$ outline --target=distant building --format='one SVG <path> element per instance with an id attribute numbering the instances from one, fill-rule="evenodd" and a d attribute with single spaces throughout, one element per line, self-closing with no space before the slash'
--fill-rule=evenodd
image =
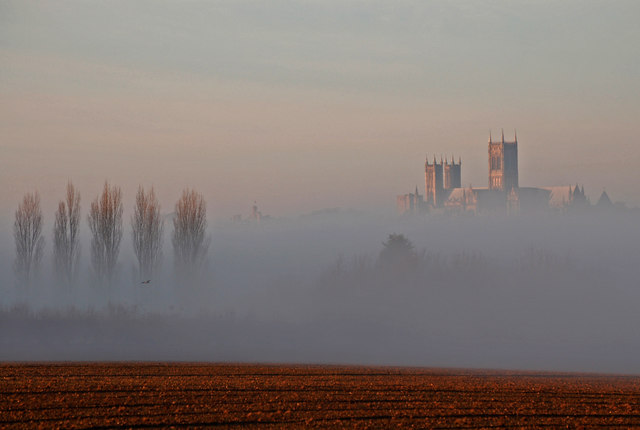
<path id="1" fill-rule="evenodd" d="M 581 186 L 529 187 L 520 187 L 518 173 L 518 141 L 515 132 L 513 141 L 506 141 L 502 131 L 500 141 L 493 141 L 490 133 L 488 143 L 488 188 L 461 187 L 461 159 L 456 163 L 452 156 L 451 161 L 441 159 L 437 162 L 435 156 L 430 164 L 428 157 L 425 163 L 425 196 L 423 202 L 416 187 L 415 193 L 397 196 L 397 209 L 400 214 L 431 211 L 457 213 L 501 212 L 511 214 L 527 213 L 552 210 L 562 212 L 591 206 Z M 602 205 L 606 207 L 606 200 Z"/>
<path id="2" fill-rule="evenodd" d="M 264 215 L 258 209 L 257 203 L 254 200 L 254 204 L 252 206 L 250 215 L 245 219 L 243 219 L 242 215 L 238 214 L 232 216 L 231 221 L 237 223 L 259 223 L 262 221 L 272 220 L 272 217 L 268 215 Z"/>
<path id="3" fill-rule="evenodd" d="M 610 199 L 606 191 L 603 191 L 601 195 L 596 204 L 596 207 L 603 209 L 610 209 L 614 207 L 614 205 Z"/>
<path id="4" fill-rule="evenodd" d="M 258 209 L 256 202 L 254 200 L 254 203 L 252 207 L 252 211 L 250 216 L 250 220 L 256 222 L 260 222 L 261 218 L 262 218 L 262 214 Z"/>
<path id="5" fill-rule="evenodd" d="M 415 193 L 411 193 L 397 196 L 397 209 L 398 213 L 403 214 L 412 213 L 416 213 L 420 212 L 423 208 L 424 204 L 423 197 L 418 193 L 418 189 L 416 185 Z"/>

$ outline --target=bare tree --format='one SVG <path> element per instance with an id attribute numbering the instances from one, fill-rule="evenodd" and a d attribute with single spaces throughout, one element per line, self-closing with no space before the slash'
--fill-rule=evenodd
<path id="1" fill-rule="evenodd" d="M 158 267 L 161 257 L 164 222 L 160 216 L 160 206 L 152 187 L 147 194 L 141 185 L 137 191 L 134 213 L 131 219 L 132 229 L 132 236 L 135 255 L 138 259 L 140 275 L 145 279 L 151 278 L 154 269 Z"/>
<path id="2" fill-rule="evenodd" d="M 55 217 L 54 228 L 54 267 L 58 276 L 70 284 L 73 282 L 77 271 L 80 252 L 79 237 L 80 215 L 80 195 L 71 182 L 68 182 L 66 192 L 66 200 L 60 201 Z"/>
<path id="3" fill-rule="evenodd" d="M 106 280 L 110 283 L 113 279 L 123 230 L 122 223 L 122 219 L 123 207 L 122 202 L 121 189 L 115 186 L 111 187 L 105 182 L 102 194 L 95 199 L 91 204 L 90 212 L 88 216 L 88 221 L 92 235 L 91 246 L 91 257 L 93 268 L 99 280 Z"/>
<path id="4" fill-rule="evenodd" d="M 193 190 L 185 189 L 181 197 L 175 206 L 175 213 L 173 221 L 174 228 L 172 238 L 176 267 L 179 273 L 183 274 L 187 274 L 199 268 L 204 260 L 208 250 L 209 244 L 209 239 L 205 237 L 207 224 L 206 217 L 206 204 L 202 195 Z"/>
<path id="5" fill-rule="evenodd" d="M 38 192 L 27 193 L 15 213 L 14 232 L 14 236 L 16 248 L 16 259 L 14 263 L 14 270 L 20 281 L 26 284 L 30 282 L 35 271 L 41 259 L 44 245 L 44 239 L 42 236 L 43 219 L 40 204 L 40 198 Z"/>

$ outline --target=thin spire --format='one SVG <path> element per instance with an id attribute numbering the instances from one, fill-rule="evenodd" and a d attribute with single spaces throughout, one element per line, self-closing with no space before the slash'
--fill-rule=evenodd
<path id="1" fill-rule="evenodd" d="M 504 131 L 505 130 L 501 129 L 501 142 L 504 143 Z"/>
<path id="2" fill-rule="evenodd" d="M 489 138 L 488 142 L 490 143 L 492 142 L 491 131 L 491 129 L 489 133 Z"/>
<path id="3" fill-rule="evenodd" d="M 514 135 L 515 141 L 517 144 L 517 132 L 515 128 L 514 129 Z"/>

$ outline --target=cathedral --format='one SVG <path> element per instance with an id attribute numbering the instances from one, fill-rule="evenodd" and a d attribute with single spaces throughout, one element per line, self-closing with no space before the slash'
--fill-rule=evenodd
<path id="1" fill-rule="evenodd" d="M 516 132 L 512 141 L 506 141 L 502 131 L 500 140 L 494 141 L 490 132 L 488 142 L 488 187 L 461 187 L 461 159 L 456 163 L 454 158 L 437 161 L 435 156 L 431 163 L 427 157 L 425 164 L 425 193 L 423 198 L 416 187 L 415 193 L 397 196 L 397 209 L 400 214 L 424 212 L 464 213 L 501 212 L 511 214 L 540 211 L 566 211 L 590 205 L 581 186 L 537 187 L 520 187 L 518 176 L 518 142 Z"/>

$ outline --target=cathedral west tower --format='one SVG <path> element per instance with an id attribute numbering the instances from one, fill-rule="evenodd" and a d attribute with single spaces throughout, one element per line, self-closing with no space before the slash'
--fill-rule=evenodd
<path id="1" fill-rule="evenodd" d="M 456 163 L 452 155 L 451 162 L 447 159 L 437 162 L 434 156 L 432 165 L 426 158 L 425 165 L 425 202 L 433 207 L 438 207 L 442 205 L 450 190 L 461 187 L 461 159 Z"/>

